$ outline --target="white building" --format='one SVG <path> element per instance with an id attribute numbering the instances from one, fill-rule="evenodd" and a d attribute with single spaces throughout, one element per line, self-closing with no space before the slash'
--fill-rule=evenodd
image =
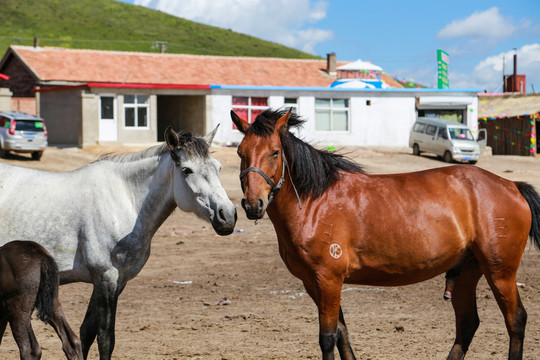
<path id="1" fill-rule="evenodd" d="M 0 87 L 8 87 L 16 99 L 28 100 L 35 97 L 36 112 L 47 121 L 50 143 L 83 146 L 93 144 L 148 144 L 163 140 L 164 129 L 170 125 L 176 130 L 189 130 L 203 135 L 221 123 L 215 142 L 237 144 L 243 137 L 234 127 L 230 118 L 230 109 L 249 121 L 266 108 L 292 107 L 308 121 L 300 132 L 302 138 L 314 144 L 340 146 L 408 146 L 409 131 L 417 116 L 440 116 L 467 124 L 475 134 L 478 128 L 477 89 L 448 89 L 404 88 L 394 79 L 375 68 L 370 70 L 359 68 L 357 63 L 336 62 L 334 53 L 329 55 L 327 60 L 315 60 L 206 56 L 49 48 L 11 46 L 0 62 L 0 72 L 9 76 L 9 80 L 0 80 Z"/>

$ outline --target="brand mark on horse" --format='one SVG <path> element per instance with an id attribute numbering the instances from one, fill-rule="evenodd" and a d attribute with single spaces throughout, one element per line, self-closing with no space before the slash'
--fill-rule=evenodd
<path id="1" fill-rule="evenodd" d="M 337 258 L 341 257 L 342 253 L 342 249 L 340 245 L 335 243 L 330 246 L 330 254 L 332 257 L 337 259 Z"/>
<path id="2" fill-rule="evenodd" d="M 507 232 L 506 223 L 506 219 L 503 217 L 499 217 L 501 218 L 495 218 L 495 225 L 496 229 L 497 237 L 501 238 L 506 237 Z"/>

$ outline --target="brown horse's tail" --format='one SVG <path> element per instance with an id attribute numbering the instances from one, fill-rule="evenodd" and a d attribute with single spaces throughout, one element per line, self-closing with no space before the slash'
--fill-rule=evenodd
<path id="1" fill-rule="evenodd" d="M 531 238 L 537 249 L 540 249 L 540 196 L 533 186 L 527 183 L 523 182 L 515 182 L 518 189 L 527 202 L 531 210 L 532 217 L 532 221 L 531 228 L 529 234 Z"/>
<path id="2" fill-rule="evenodd" d="M 38 290 L 35 306 L 37 310 L 38 316 L 39 319 L 47 323 L 52 316 L 54 308 L 54 304 L 58 289 L 59 281 L 58 267 L 51 255 L 43 253 L 41 261 L 41 267 L 40 284 Z"/>

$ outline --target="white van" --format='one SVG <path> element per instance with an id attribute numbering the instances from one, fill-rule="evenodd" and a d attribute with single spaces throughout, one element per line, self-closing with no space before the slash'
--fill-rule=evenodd
<path id="1" fill-rule="evenodd" d="M 470 130 L 466 125 L 456 122 L 432 118 L 427 118 L 419 117 L 410 132 L 409 145 L 413 150 L 413 155 L 419 155 L 423 152 L 432 153 L 442 157 L 445 162 L 451 162 L 455 160 L 475 164 L 478 160 L 480 154 L 486 146 L 486 129 L 479 130 L 479 138 L 475 139 Z"/>

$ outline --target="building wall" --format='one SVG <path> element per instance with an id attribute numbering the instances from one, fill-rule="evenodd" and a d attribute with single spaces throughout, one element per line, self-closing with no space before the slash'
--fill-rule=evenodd
<path id="1" fill-rule="evenodd" d="M 93 88 L 85 91 L 83 105 L 82 116 L 84 127 L 83 131 L 84 133 L 83 146 L 100 143 L 99 134 L 100 112 L 100 95 L 112 96 L 116 97 L 117 141 L 108 141 L 102 143 L 109 145 L 151 145 L 157 142 L 157 96 L 144 89 L 133 89 L 97 88 Z M 148 124 L 148 128 L 133 128 L 125 127 L 124 106 L 124 95 L 149 95 Z"/>
<path id="2" fill-rule="evenodd" d="M 51 144 L 75 144 L 81 146 L 99 143 L 100 94 L 116 96 L 116 104 L 118 139 L 114 144 L 123 145 L 150 145 L 162 139 L 159 135 L 164 122 L 171 121 L 175 130 L 188 130 L 204 136 L 221 123 L 214 141 L 220 144 L 233 145 L 242 142 L 243 136 L 239 131 L 234 129 L 230 115 L 233 96 L 267 97 L 269 107 L 274 108 L 283 107 L 285 97 L 297 98 L 297 110 L 299 115 L 307 120 L 302 128 L 297 131 L 297 136 L 317 146 L 335 146 L 407 147 L 410 130 L 417 116 L 417 103 L 430 101 L 437 106 L 459 107 L 466 108 L 466 122 L 475 135 L 478 129 L 477 116 L 478 99 L 475 93 L 451 93 L 400 91 L 348 91 L 318 90 L 308 91 L 252 89 L 248 90 L 228 89 L 212 90 L 211 94 L 192 93 L 181 90 L 163 93 L 158 90 L 138 89 L 95 88 L 89 89 L 74 88 L 70 89 L 40 92 L 41 115 L 46 119 L 49 128 Z M 316 131 L 315 126 L 315 98 L 334 98 L 349 99 L 349 129 L 345 131 Z M 130 128 L 124 126 L 124 94 L 137 95 L 149 95 L 149 128 Z M 161 127 L 158 127 L 158 105 L 159 111 Z"/>
<path id="3" fill-rule="evenodd" d="M 268 105 L 273 108 L 283 107 L 285 97 L 298 97 L 298 114 L 307 120 L 302 129 L 297 132 L 297 136 L 313 144 L 320 146 L 363 146 L 394 147 L 408 147 L 408 142 L 410 130 L 417 117 L 416 102 L 418 97 L 426 95 L 413 92 L 335 92 L 331 91 L 303 92 L 288 92 L 284 95 L 271 95 L 257 90 L 247 92 L 230 90 L 209 96 L 207 107 L 209 121 L 216 125 L 221 122 L 220 128 L 214 140 L 219 143 L 236 145 L 242 140 L 243 136 L 238 130 L 234 130 L 229 114 L 232 107 L 232 96 L 269 96 Z M 316 131 L 315 126 L 315 98 L 344 98 L 349 100 L 349 131 Z M 477 94 L 465 96 L 461 95 L 442 95 L 435 93 L 427 96 L 439 97 L 446 102 L 438 106 L 452 106 L 453 96 L 462 106 L 467 108 L 467 124 L 476 135 L 478 128 L 476 119 L 477 109 Z"/>
<path id="4" fill-rule="evenodd" d="M 99 103 L 100 99 L 99 95 L 94 94 L 85 92 L 81 94 L 82 110 L 82 146 L 86 146 L 94 144 L 99 143 L 99 117 L 100 105 Z"/>
<path id="5" fill-rule="evenodd" d="M 148 128 L 130 128 L 124 126 L 124 96 L 120 94 L 117 98 L 118 126 L 118 143 L 126 145 L 150 145 L 157 142 L 157 99 L 156 95 L 150 95 L 147 92 L 137 90 L 127 92 L 125 93 L 131 95 L 148 95 L 150 96 L 149 101 L 150 102 L 149 109 Z"/>
<path id="6" fill-rule="evenodd" d="M 64 89 L 66 90 L 48 91 L 44 91 L 40 93 L 40 115 L 45 121 L 48 132 L 48 140 L 50 145 L 69 145 L 82 146 L 82 89 Z"/>
<path id="7" fill-rule="evenodd" d="M 12 94 L 10 90 L 7 88 L 1 88 L 0 86 L 0 111 L 4 111 L 7 112 L 12 111 L 11 109 L 12 105 L 11 98 Z"/>
<path id="8" fill-rule="evenodd" d="M 34 97 L 34 93 L 32 92 L 37 82 L 36 78 L 18 59 L 13 56 L 11 56 L 4 65 L 1 72 L 10 77 L 9 80 L 0 80 L 0 87 L 8 87 L 12 92 L 14 97 Z"/>
<path id="9" fill-rule="evenodd" d="M 11 100 L 11 111 L 23 112 L 29 114 L 33 115 L 37 115 L 36 98 L 34 97 L 12 97 Z"/>

